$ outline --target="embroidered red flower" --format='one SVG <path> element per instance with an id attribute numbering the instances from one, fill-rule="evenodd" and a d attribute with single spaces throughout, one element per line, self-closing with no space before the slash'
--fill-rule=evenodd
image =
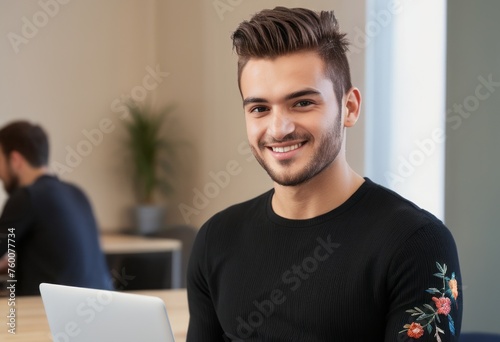
<path id="1" fill-rule="evenodd" d="M 449 286 L 452 293 L 453 298 L 456 300 L 458 296 L 458 287 L 457 280 L 453 278 L 454 279 L 449 280 Z"/>
<path id="2" fill-rule="evenodd" d="M 451 309 L 451 301 L 449 298 L 445 297 L 435 298 L 437 297 L 432 297 L 432 299 L 436 305 L 437 311 L 438 314 L 442 314 L 446 316 L 450 313 Z"/>
<path id="3" fill-rule="evenodd" d="M 424 330 L 422 326 L 418 323 L 412 322 L 408 329 L 407 335 L 412 338 L 418 339 L 419 338 L 424 334 Z"/>

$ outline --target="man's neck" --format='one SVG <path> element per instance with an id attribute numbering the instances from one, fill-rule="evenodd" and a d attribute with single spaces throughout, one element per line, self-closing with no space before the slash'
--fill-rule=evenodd
<path id="1" fill-rule="evenodd" d="M 334 163 L 317 175 L 305 183 L 297 186 L 282 186 L 275 183 L 275 192 L 272 201 L 273 210 L 280 216 L 291 219 L 306 219 L 313 218 L 328 212 L 336 208 L 345 202 L 361 185 L 365 180 L 350 168 L 346 162 L 335 163 Z"/>
<path id="2" fill-rule="evenodd" d="M 19 178 L 20 184 L 22 186 L 28 186 L 32 184 L 40 177 L 49 173 L 48 168 L 46 167 L 42 167 L 38 168 L 32 168 L 25 170 Z"/>

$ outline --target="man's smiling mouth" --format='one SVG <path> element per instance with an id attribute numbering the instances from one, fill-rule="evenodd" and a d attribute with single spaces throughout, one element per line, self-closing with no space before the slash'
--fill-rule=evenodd
<path id="1" fill-rule="evenodd" d="M 304 144 L 302 143 L 298 143 L 290 146 L 274 147 L 271 147 L 272 151 L 275 152 L 280 153 L 284 153 L 295 150 L 302 146 Z"/>

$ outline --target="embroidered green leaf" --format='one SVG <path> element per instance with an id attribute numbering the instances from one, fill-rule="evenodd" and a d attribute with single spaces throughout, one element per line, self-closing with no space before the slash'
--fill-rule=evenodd
<path id="1" fill-rule="evenodd" d="M 430 288 L 425 291 L 432 294 L 440 293 L 438 294 L 441 294 L 441 291 L 439 289 L 435 288 Z"/>
<path id="2" fill-rule="evenodd" d="M 448 315 L 449 325 L 450 333 L 453 335 L 455 335 L 455 331 L 454 322 L 451 316 L 452 315 Z"/>
<path id="3" fill-rule="evenodd" d="M 443 274 L 439 273 L 435 273 L 434 276 L 435 276 L 442 279 L 445 277 Z"/>
<path id="4" fill-rule="evenodd" d="M 416 320 L 421 321 L 419 320 L 424 320 L 429 318 L 435 316 L 435 314 L 423 314 L 416 319 Z"/>
<path id="5" fill-rule="evenodd" d="M 436 327 L 437 332 L 444 334 L 446 332 L 437 326 Z"/>
<path id="6" fill-rule="evenodd" d="M 446 273 L 445 268 L 446 268 L 446 264 L 445 263 L 443 268 L 437 261 L 436 264 L 436 265 L 439 271 L 443 274 L 445 274 Z"/>
<path id="7" fill-rule="evenodd" d="M 431 334 L 433 329 L 431 324 L 428 324 L 427 327 L 427 331 L 430 335 Z"/>
<path id="8" fill-rule="evenodd" d="M 405 311 L 408 313 L 415 313 L 418 311 L 411 309 Z"/>
<path id="9" fill-rule="evenodd" d="M 430 305 L 428 304 L 424 304 L 424 307 L 428 308 L 430 310 L 434 313 L 435 313 L 435 309 Z"/>

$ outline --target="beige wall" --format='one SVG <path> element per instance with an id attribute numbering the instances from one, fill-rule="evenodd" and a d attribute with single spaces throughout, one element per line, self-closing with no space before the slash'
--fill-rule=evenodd
<path id="1" fill-rule="evenodd" d="M 84 140 L 89 140 L 82 134 L 82 130 L 90 131 L 98 128 L 102 119 L 106 119 L 115 128 L 112 132 L 103 134 L 103 141 L 95 140 L 96 144 L 87 155 L 75 160 L 70 172 L 65 173 L 62 178 L 76 183 L 85 189 L 92 201 L 100 224 L 106 228 L 114 229 L 125 225 L 124 210 L 133 203 L 129 190 L 121 178 L 119 153 L 120 121 L 110 108 L 113 101 L 121 95 L 129 93 L 134 86 L 141 84 L 147 65 L 154 66 L 155 61 L 151 51 L 155 43 L 148 27 L 148 8 L 152 1 L 135 1 L 109 0 L 104 3 L 97 0 L 71 1 L 63 5 L 53 1 L 60 7 L 52 6 L 49 10 L 54 16 L 45 15 L 48 20 L 44 23 L 44 11 L 37 1 L 2 1 L 0 13 L 1 31 L 0 49 L 2 53 L 0 101 L 3 105 L 0 118 L 1 124 L 14 119 L 25 118 L 38 122 L 44 126 L 49 133 L 52 147 L 51 165 L 57 162 L 66 165 L 67 149 L 80 149 L 86 153 Z M 19 45 L 17 54 L 7 36 L 10 32 L 27 39 Z M 37 19 L 40 27 L 33 35 L 26 20 L 34 24 Z"/>
<path id="2" fill-rule="evenodd" d="M 246 138 L 240 99 L 236 83 L 236 60 L 231 50 L 230 35 L 238 23 L 262 8 L 278 5 L 305 6 L 316 9 L 335 9 L 343 30 L 353 34 L 355 28 L 364 28 L 364 1 L 251 1 L 247 0 L 193 1 L 141 0 L 73 1 L 64 0 L 20 1 L 9 0 L 0 3 L 0 48 L 2 59 L 0 66 L 0 100 L 3 105 L 0 114 L 0 126 L 13 119 L 24 118 L 41 123 L 49 131 L 52 147 L 51 166 L 68 167 L 61 177 L 83 187 L 93 203 L 98 220 L 103 230 L 119 230 L 131 225 L 128 212 L 134 201 L 124 170 L 123 155 L 120 144 L 123 135 L 122 122 L 117 101 L 124 95 L 140 96 L 144 90 L 143 81 L 148 78 L 146 93 L 160 105 L 170 102 L 176 103 L 176 136 L 190 143 L 178 164 L 176 194 L 170 199 L 168 223 L 188 223 L 199 226 L 214 213 L 233 203 L 255 196 L 272 186 L 267 176 L 253 159 L 245 145 Z M 360 173 L 363 169 L 363 120 L 348 135 L 348 159 Z M 351 56 L 354 83 L 363 90 L 364 52 L 362 48 Z M 95 134 L 93 142 L 84 134 L 84 130 Z M 148 77 L 158 65 L 161 73 Z M 75 157 L 70 151 L 79 151 L 86 155 Z M 100 126 L 104 132 L 101 139 L 96 131 Z M 182 215 L 179 206 L 192 212 Z M 0 204 L 5 201 L 5 194 L 0 193 Z M 214 175 L 219 175 L 219 186 L 214 180 Z M 204 201 L 198 193 L 208 194 Z M 215 5 L 226 4 L 217 11 Z M 223 178 L 221 170 L 230 175 Z"/>

